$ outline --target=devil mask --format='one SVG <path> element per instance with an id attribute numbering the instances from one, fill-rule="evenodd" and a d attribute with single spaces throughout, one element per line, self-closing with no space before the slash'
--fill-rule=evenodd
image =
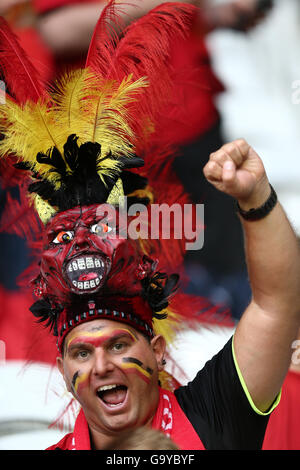
<path id="1" fill-rule="evenodd" d="M 143 256 L 139 249 L 138 245 L 134 240 L 126 239 L 126 221 L 117 210 L 113 210 L 118 218 L 103 215 L 102 205 L 95 204 L 90 206 L 76 207 L 58 214 L 51 220 L 46 228 L 46 239 L 41 261 L 39 281 L 42 292 L 51 298 L 56 299 L 68 300 L 70 293 L 82 296 L 96 293 L 102 291 L 112 294 L 135 295 L 140 291 L 141 267 Z M 149 274 L 155 266 L 154 262 L 147 265 L 147 272 L 144 268 L 144 275 Z"/>

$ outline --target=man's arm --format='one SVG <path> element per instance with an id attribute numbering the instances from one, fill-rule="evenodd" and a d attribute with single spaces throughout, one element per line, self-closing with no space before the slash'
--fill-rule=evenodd
<path id="1" fill-rule="evenodd" d="M 245 236 L 245 246 L 248 270 L 252 292 L 252 299 L 237 327 L 234 337 L 234 349 L 237 362 L 248 390 L 255 405 L 262 411 L 266 411 L 270 406 L 279 392 L 290 364 L 292 351 L 291 347 L 293 340 L 297 337 L 300 321 L 300 252 L 298 240 L 279 202 L 265 218 L 257 221 L 247 221 L 241 218 Z M 204 170 L 205 177 L 218 189 L 236 198 L 244 211 L 260 207 L 269 197 L 270 187 L 262 161 L 255 151 L 243 140 L 238 140 L 224 146 L 212 155 Z"/>

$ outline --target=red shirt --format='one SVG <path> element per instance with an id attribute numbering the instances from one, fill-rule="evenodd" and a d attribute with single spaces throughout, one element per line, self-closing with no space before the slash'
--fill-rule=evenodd
<path id="1" fill-rule="evenodd" d="M 299 430 L 300 414 L 300 372 L 293 371 L 289 370 L 282 389 L 282 394 L 280 403 L 270 416 L 269 422 L 267 428 L 262 450 L 300 450 L 300 434 Z"/>

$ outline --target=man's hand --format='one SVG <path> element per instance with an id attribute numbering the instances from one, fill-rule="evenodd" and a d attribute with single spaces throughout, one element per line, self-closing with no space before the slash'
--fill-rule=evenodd
<path id="1" fill-rule="evenodd" d="M 242 209 L 247 210 L 260 207 L 268 198 L 270 194 L 270 187 L 263 163 L 259 156 L 245 140 L 240 139 L 224 145 L 217 151 L 211 154 L 208 162 L 204 168 L 204 174 L 209 182 L 214 185 L 217 189 L 237 199 Z"/>

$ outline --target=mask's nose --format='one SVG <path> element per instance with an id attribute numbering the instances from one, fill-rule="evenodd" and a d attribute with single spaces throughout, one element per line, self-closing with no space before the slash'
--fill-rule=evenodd
<path id="1" fill-rule="evenodd" d="M 84 249 L 89 248 L 90 245 L 89 240 L 89 231 L 82 227 L 79 227 L 76 231 L 74 240 L 73 245 L 75 250 L 78 251 Z"/>

